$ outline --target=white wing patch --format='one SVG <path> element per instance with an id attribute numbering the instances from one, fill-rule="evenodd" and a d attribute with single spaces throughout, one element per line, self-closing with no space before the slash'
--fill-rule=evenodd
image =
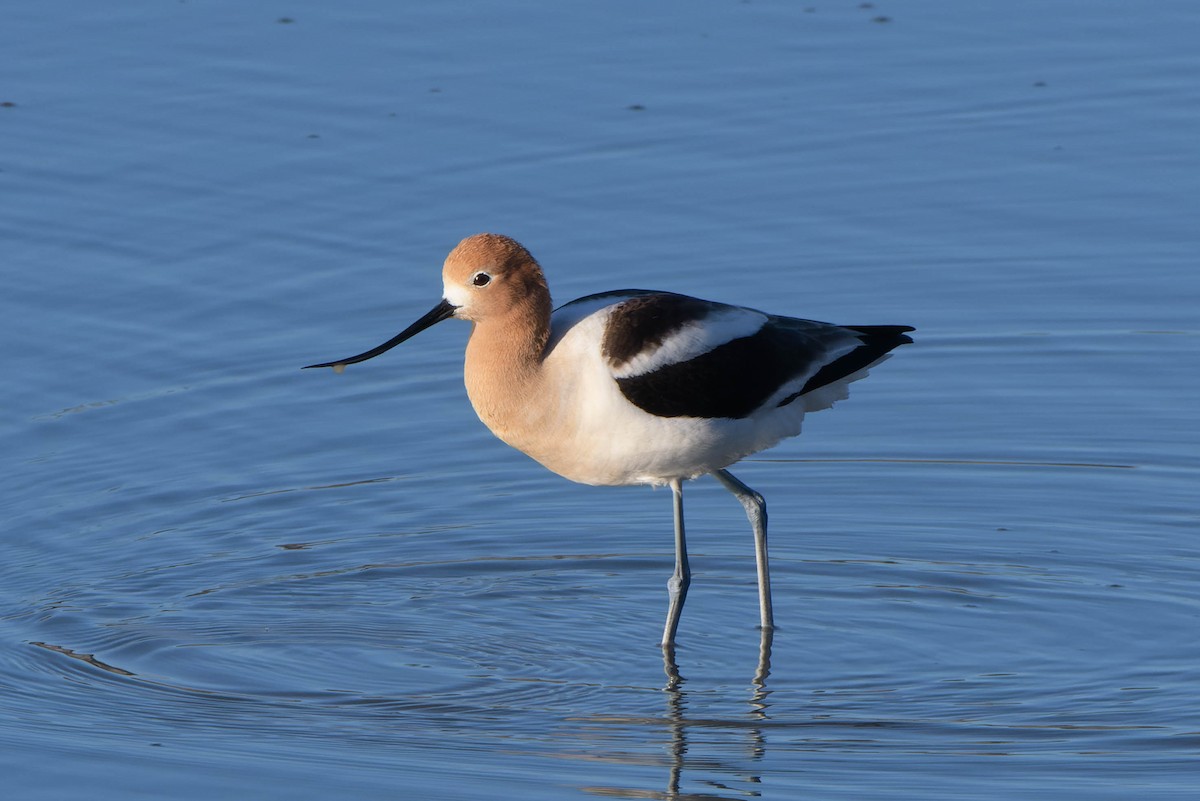
<path id="1" fill-rule="evenodd" d="M 734 340 L 754 335 L 766 324 L 768 317 L 764 314 L 753 310 L 737 307 L 728 307 L 715 310 L 701 319 L 689 321 L 673 331 L 660 343 L 637 354 L 612 370 L 614 378 L 627 378 L 649 373 L 672 364 L 689 361 Z"/>

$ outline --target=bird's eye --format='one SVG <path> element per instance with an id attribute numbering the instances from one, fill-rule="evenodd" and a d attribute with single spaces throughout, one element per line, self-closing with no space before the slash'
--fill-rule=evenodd
<path id="1" fill-rule="evenodd" d="M 478 272 L 473 276 L 472 283 L 477 287 L 487 286 L 491 280 L 491 276 L 484 272 Z"/>

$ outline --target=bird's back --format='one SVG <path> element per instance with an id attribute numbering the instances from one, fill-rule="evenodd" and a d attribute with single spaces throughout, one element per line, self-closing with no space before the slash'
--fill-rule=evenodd
<path id="1" fill-rule="evenodd" d="M 572 441 L 575 451 L 567 469 L 531 453 L 551 469 L 586 483 L 659 483 L 674 477 L 690 477 L 718 469 L 798 433 L 804 413 L 825 408 L 847 395 L 846 386 L 897 346 L 910 342 L 907 326 L 846 326 L 779 316 L 677 294 L 644 290 L 622 290 L 584 297 L 556 309 L 544 363 L 562 391 L 557 399 L 569 419 L 558 436 Z"/>

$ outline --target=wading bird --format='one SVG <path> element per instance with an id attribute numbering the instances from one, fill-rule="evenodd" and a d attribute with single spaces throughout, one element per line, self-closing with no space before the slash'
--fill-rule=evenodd
<path id="1" fill-rule="evenodd" d="M 433 309 L 389 341 L 356 356 L 311 366 L 336 368 L 374 358 L 444 319 L 454 317 L 474 323 L 465 355 L 465 385 L 475 412 L 497 437 L 569 480 L 594 485 L 670 485 L 673 497 L 676 564 L 668 585 L 669 605 L 661 644 L 672 646 L 690 582 L 682 503 L 682 482 L 709 473 L 737 497 L 747 512 L 755 540 L 762 631 L 773 629 L 764 499 L 725 469 L 741 459 L 800 433 L 803 416 L 847 397 L 849 383 L 862 378 L 894 348 L 912 341 L 901 325 L 847 326 L 780 316 L 668 292 L 622 289 L 583 297 L 553 310 L 548 286 L 540 266 L 527 249 L 509 237 L 483 233 L 465 239 L 453 249 L 443 264 L 443 298 Z"/>

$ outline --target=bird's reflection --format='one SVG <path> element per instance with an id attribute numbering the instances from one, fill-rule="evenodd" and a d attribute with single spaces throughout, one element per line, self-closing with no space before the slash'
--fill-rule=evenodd
<path id="1" fill-rule="evenodd" d="M 764 702 L 763 707 L 765 712 L 765 699 L 769 692 L 766 688 L 766 681 L 770 673 L 770 664 L 774 629 L 764 628 L 760 630 L 760 644 L 757 668 L 751 683 L 755 690 L 754 703 Z M 664 689 L 668 693 L 679 690 L 685 679 L 681 674 L 676 659 L 674 644 L 665 644 L 662 646 L 664 665 L 664 671 L 667 677 L 667 683 Z"/>
<path id="2" fill-rule="evenodd" d="M 720 724 L 711 720 L 694 720 L 687 716 L 687 692 L 684 688 L 686 681 L 680 672 L 673 645 L 663 645 L 664 671 L 668 680 L 664 690 L 667 702 L 665 718 L 670 736 L 669 745 L 670 765 L 666 789 L 662 797 L 666 799 L 679 799 L 681 782 L 688 746 L 689 727 L 702 726 L 709 732 Z M 773 629 L 761 629 L 758 664 L 751 683 L 751 694 L 748 700 L 750 720 L 754 722 L 765 722 L 768 718 L 770 692 L 766 683 L 769 676 Z M 752 725 L 745 729 L 749 739 L 749 756 L 756 761 L 762 759 L 766 751 L 766 739 L 761 727 Z M 685 796 L 689 799 L 709 798 L 716 799 L 730 797 L 718 794 L 700 794 L 690 793 Z M 747 775 L 747 781 L 757 783 L 760 777 Z M 742 792 L 735 797 L 745 797 Z"/>
<path id="3" fill-rule="evenodd" d="M 771 653 L 773 638 L 773 629 L 762 629 L 761 633 L 758 666 L 752 684 L 753 689 L 749 703 L 751 710 L 751 714 L 754 719 L 764 721 L 768 719 L 768 711 L 770 704 L 768 700 L 771 692 L 766 683 L 770 670 Z M 760 729 L 751 729 L 755 736 L 756 747 L 754 753 L 755 758 L 761 758 L 765 752 L 765 740 Z"/>
<path id="4" fill-rule="evenodd" d="M 687 680 L 681 673 L 673 646 L 662 646 L 663 663 L 667 681 L 663 691 L 666 701 L 665 714 L 660 718 L 638 719 L 637 723 L 665 730 L 666 736 L 663 746 L 666 752 L 668 772 L 664 790 L 653 790 L 643 787 L 588 786 L 579 788 L 593 794 L 613 798 L 649 798 L 667 801 L 732 801 L 761 795 L 755 788 L 761 782 L 762 776 L 747 767 L 744 760 L 733 761 L 737 750 L 735 741 L 720 748 L 721 757 L 715 760 L 711 755 L 715 738 L 725 735 L 731 740 L 748 740 L 744 753 L 751 762 L 758 763 L 766 756 L 767 741 L 764 732 L 770 718 L 767 681 L 769 675 L 773 633 L 770 629 L 761 629 L 757 667 L 750 682 L 750 691 L 745 714 L 732 716 L 689 713 L 689 694 L 685 687 Z M 710 774 L 704 782 L 710 790 L 681 792 L 685 767 Z M 689 739 L 692 735 L 710 756 L 694 755 L 688 763 Z M 714 773 L 737 778 L 739 786 L 716 781 Z M 695 703 L 711 701 L 711 694 L 696 695 Z"/>

